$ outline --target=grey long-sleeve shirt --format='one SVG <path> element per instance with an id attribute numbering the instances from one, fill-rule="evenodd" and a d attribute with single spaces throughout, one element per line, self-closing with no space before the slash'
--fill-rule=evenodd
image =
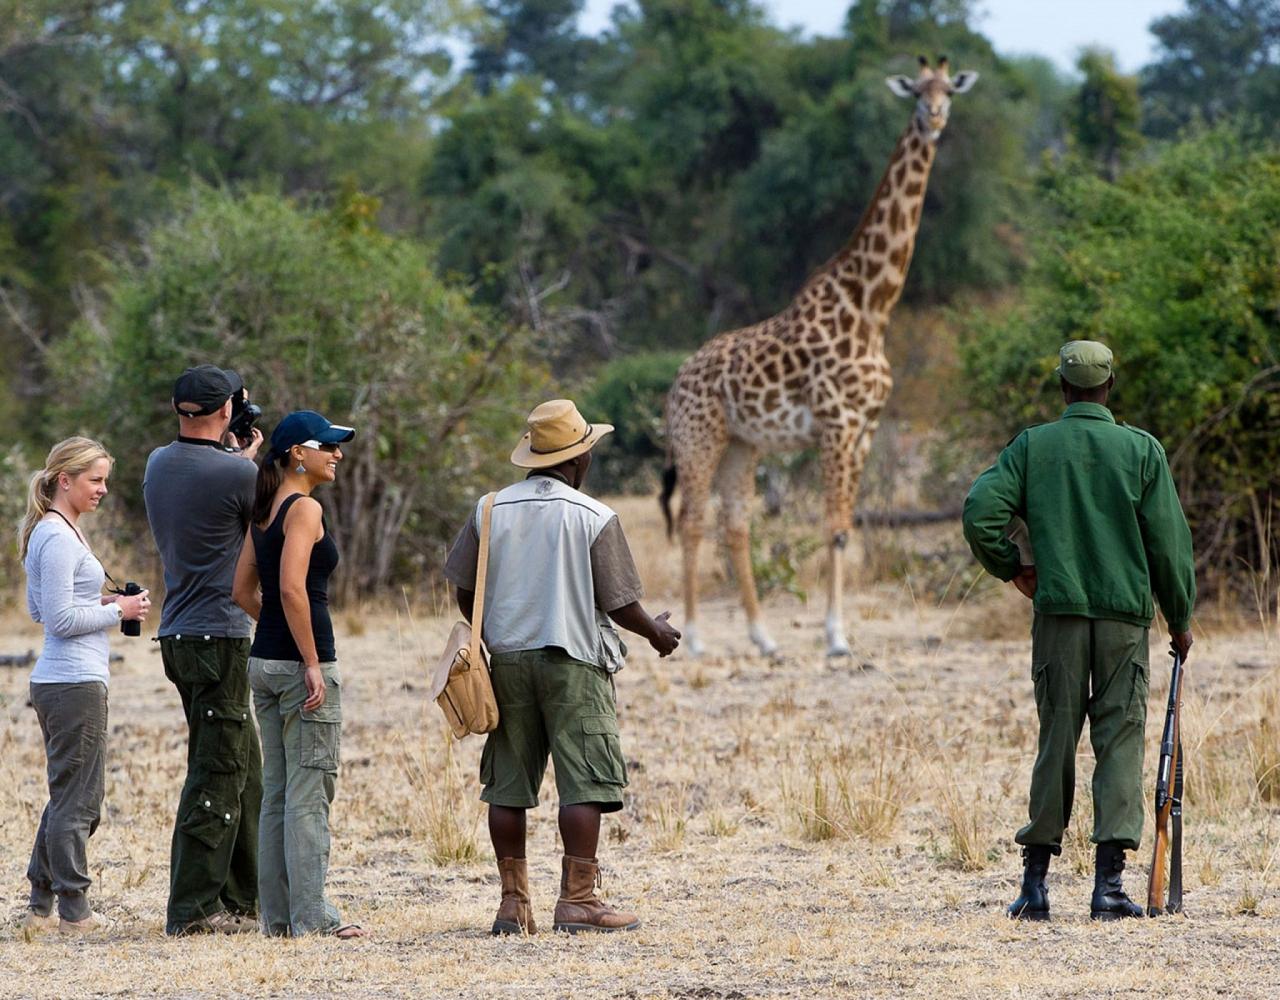
<path id="1" fill-rule="evenodd" d="M 102 606 L 100 598 L 105 576 L 102 566 L 68 526 L 54 521 L 40 521 L 32 532 L 24 565 L 27 576 L 27 601 L 32 620 L 44 625 L 44 644 L 30 679 L 32 683 L 80 683 L 98 681 L 109 683 L 109 652 L 108 631 L 120 622 L 120 611 L 114 604 Z"/>

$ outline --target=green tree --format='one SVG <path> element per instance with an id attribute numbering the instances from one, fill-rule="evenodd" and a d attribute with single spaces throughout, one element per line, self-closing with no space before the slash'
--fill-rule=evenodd
<path id="1" fill-rule="evenodd" d="M 1114 348 L 1118 365 L 1114 407 L 1118 416 L 1156 434 L 1166 446 L 1196 540 L 1198 563 L 1210 584 L 1220 577 L 1267 592 L 1263 607 L 1274 607 L 1280 571 L 1280 426 L 1280 292 L 1280 148 L 1251 152 L 1235 129 L 1221 128 L 1166 148 L 1152 164 L 1128 171 L 1112 185 L 1089 171 L 1069 168 L 1051 174 L 1045 184 L 1056 214 L 1037 244 L 1034 265 L 1016 309 L 1009 313 L 980 312 L 970 316 L 963 345 L 966 393 L 973 424 L 988 431 L 993 445 L 1026 424 L 1055 418 L 1062 405 L 1052 373 L 1060 343 L 1077 338 L 1102 339 Z"/>
<path id="2" fill-rule="evenodd" d="M 614 23 L 581 69 L 576 92 L 532 76 L 510 75 L 486 94 L 464 81 L 450 97 L 448 115 L 425 175 L 424 191 L 435 207 L 427 229 L 441 244 L 441 262 L 476 284 L 480 296 L 536 328 L 564 371 L 618 351 L 692 346 L 720 329 L 755 321 L 785 303 L 808 274 L 844 243 L 872 193 L 911 110 L 883 87 L 885 73 L 909 67 L 904 51 L 942 52 L 984 71 L 984 83 L 958 107 L 935 171 L 908 296 L 939 300 L 967 287 L 1000 285 L 1016 268 L 1021 245 L 1012 221 L 1026 215 L 1027 155 L 1061 134 L 1039 116 L 1046 100 L 1043 77 L 998 60 L 986 40 L 968 28 L 966 3 L 860 1 L 849 16 L 853 37 L 804 40 L 771 26 L 758 6 L 744 0 L 645 0 L 615 13 Z"/>
<path id="3" fill-rule="evenodd" d="M 525 357 L 523 334 L 473 306 L 466 294 L 434 277 L 434 262 L 421 245 L 385 235 L 371 223 L 377 204 L 351 193 L 330 213 L 304 209 L 279 196 L 195 189 L 182 213 L 148 232 L 138 252 L 114 263 L 101 308 L 91 311 L 54 353 L 54 370 L 69 399 L 61 426 L 79 426 L 103 437 L 118 457 L 117 480 L 137 484 L 150 443 L 160 444 L 174 432 L 168 399 L 174 374 L 191 363 L 214 361 L 238 369 L 271 422 L 292 409 L 314 408 L 359 428 L 327 503 L 345 564 L 344 587 L 365 592 L 433 570 L 467 505 L 499 468 L 510 438 L 543 376 Z M 126 490 L 136 508 L 138 491 Z"/>
<path id="4" fill-rule="evenodd" d="M 872 195 L 912 109 L 883 86 L 886 74 L 916 72 L 912 53 L 948 53 L 953 66 L 979 69 L 984 77 L 977 88 L 957 100 L 931 176 L 917 246 L 905 292 L 908 301 L 942 301 L 963 288 L 997 286 L 1010 278 L 1018 262 L 1019 245 L 1009 223 L 1024 213 L 1022 193 L 1028 181 L 1026 144 L 1037 110 L 1030 79 L 1016 66 L 999 61 L 988 42 L 967 26 L 961 3 L 887 3 L 882 0 L 863 0 L 851 10 L 848 23 L 854 34 L 844 45 L 842 69 L 827 92 L 816 95 L 769 135 L 762 154 L 735 186 L 733 262 L 739 287 L 750 290 L 749 316 L 757 318 L 784 305 L 808 274 L 844 244 Z"/>
<path id="5" fill-rule="evenodd" d="M 1241 115 L 1251 116 L 1266 135 L 1277 136 L 1275 110 L 1280 104 L 1280 5 L 1273 0 L 1186 0 L 1184 11 L 1154 20 L 1149 28 L 1159 44 L 1155 60 L 1142 71 L 1143 127 L 1150 134 L 1167 139 L 1197 119 L 1210 124 Z"/>
<path id="6" fill-rule="evenodd" d="M 653 472 L 661 466 L 666 451 L 664 421 L 665 398 L 680 365 L 687 357 L 683 351 L 638 354 L 619 358 L 603 366 L 582 397 L 582 408 L 587 419 L 612 423 L 615 428 L 611 445 L 593 462 L 592 476 L 595 486 L 605 492 L 634 491 L 653 487 Z"/>
<path id="7" fill-rule="evenodd" d="M 1077 68 L 1084 78 L 1074 102 L 1071 133 L 1078 153 L 1094 164 L 1102 176 L 1111 181 L 1116 180 L 1122 168 L 1142 145 L 1142 137 L 1139 130 L 1140 104 L 1137 78 L 1121 74 L 1116 70 L 1112 54 L 1102 49 L 1087 49 L 1078 59 Z"/>
<path id="8" fill-rule="evenodd" d="M 413 185 L 427 144 L 426 104 L 449 61 L 439 45 L 439 31 L 456 21 L 450 0 L 335 0 L 320 5 L 281 0 L 133 0 L 125 4 L 96 0 L 0 0 L 0 206 L 0 345 L 21 359 L 8 370 L 16 392 L 46 393 L 43 354 L 76 316 L 76 299 L 103 279 L 101 250 L 136 239 L 140 225 L 161 214 L 193 175 L 217 182 L 261 178 L 289 193 L 333 191 L 345 175 L 384 196 L 383 214 L 405 225 L 419 209 Z"/>
<path id="9" fill-rule="evenodd" d="M 487 17 L 473 31 L 474 44 L 470 54 L 470 72 L 480 92 L 487 93 L 508 76 L 516 73 L 538 76 L 558 87 L 571 92 L 574 88 L 582 67 L 595 43 L 577 32 L 577 22 L 583 8 L 583 0 L 486 0 L 479 5 Z"/>

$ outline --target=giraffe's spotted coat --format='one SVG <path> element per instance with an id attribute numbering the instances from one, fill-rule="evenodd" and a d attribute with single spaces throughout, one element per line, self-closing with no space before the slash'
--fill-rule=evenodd
<path id="1" fill-rule="evenodd" d="M 917 108 L 897 143 L 873 198 L 849 242 L 808 280 L 786 309 L 762 322 L 715 336 L 681 366 L 666 402 L 667 441 L 683 496 L 678 521 L 685 558 L 686 621 L 696 619 L 696 552 L 704 531 L 705 508 L 713 487 L 718 490 L 736 571 L 745 569 L 746 581 L 740 580 L 749 621 L 756 623 L 758 612 L 745 546 L 756 461 L 761 453 L 819 446 L 822 461 L 826 531 L 834 544 L 851 526 L 858 485 L 880 415 L 894 384 L 884 349 L 884 330 L 903 289 L 912 254 L 937 137 L 945 121 L 951 87 L 944 60 L 935 72 L 925 67 L 914 86 Z"/>

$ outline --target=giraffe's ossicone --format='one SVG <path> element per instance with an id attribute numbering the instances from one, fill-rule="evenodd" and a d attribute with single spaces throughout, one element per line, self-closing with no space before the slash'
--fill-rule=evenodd
<path id="1" fill-rule="evenodd" d="M 669 459 L 661 501 L 671 531 L 670 498 L 678 483 L 682 496 L 678 526 L 684 556 L 685 645 L 696 656 L 702 649 L 697 627 L 696 570 L 706 508 L 713 486 L 720 495 L 726 540 L 748 620 L 749 636 L 764 655 L 777 649 L 761 621 L 749 551 L 749 519 L 757 460 L 761 454 L 819 446 L 829 560 L 826 637 L 829 656 L 850 654 L 843 626 L 843 550 L 850 531 L 859 482 L 880 415 L 893 385 L 884 347 L 884 330 L 906 280 L 937 142 L 947 122 L 952 95 L 968 91 L 978 76 L 969 70 L 950 77 L 945 56 L 932 69 L 922 56 L 918 77 L 890 76 L 886 82 L 895 94 L 916 100 L 911 117 L 898 141 L 877 189 L 847 245 L 811 276 L 786 309 L 761 323 L 715 336 L 681 366 L 666 401 L 666 427 Z"/>

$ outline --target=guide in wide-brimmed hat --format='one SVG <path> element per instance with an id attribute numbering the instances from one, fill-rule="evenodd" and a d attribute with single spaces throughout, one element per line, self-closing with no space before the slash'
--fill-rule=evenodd
<path id="1" fill-rule="evenodd" d="M 532 469 L 550 468 L 591 450 L 603 437 L 614 430 L 613 425 L 605 423 L 591 424 L 584 419 L 572 401 L 559 399 L 542 403 L 531 412 L 527 420 L 529 428 L 511 455 L 511 462 L 518 467 Z"/>

